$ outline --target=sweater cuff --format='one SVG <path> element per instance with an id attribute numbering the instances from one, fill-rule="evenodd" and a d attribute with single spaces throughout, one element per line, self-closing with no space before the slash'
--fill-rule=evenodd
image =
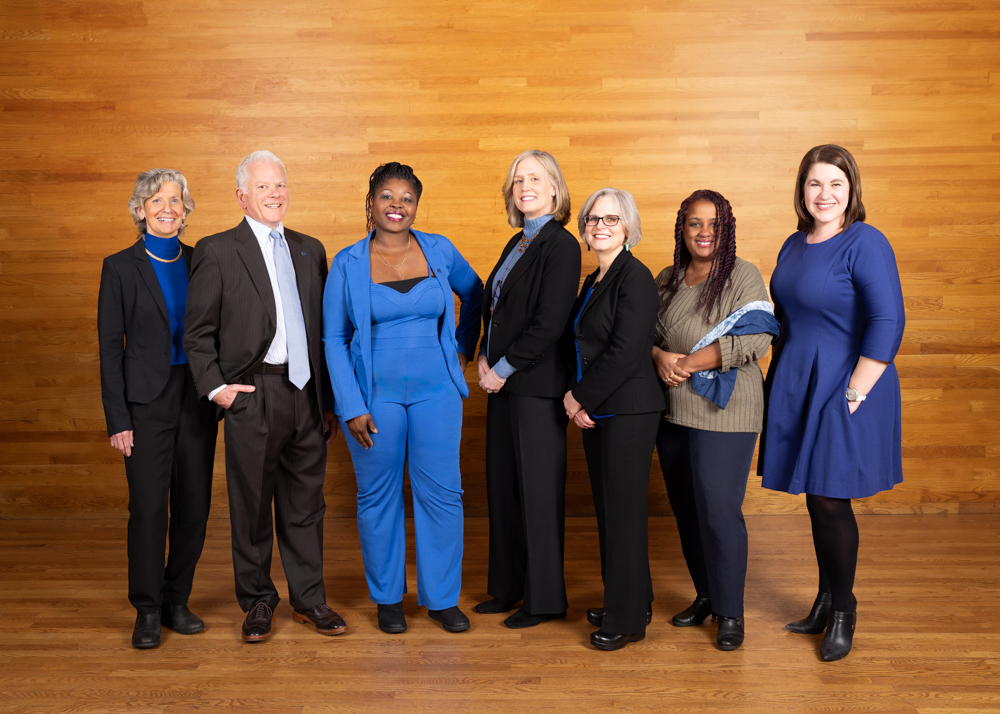
<path id="1" fill-rule="evenodd" d="M 517 371 L 506 359 L 506 357 L 502 357 L 493 367 L 494 372 L 502 379 L 507 379 L 514 373 Z"/>

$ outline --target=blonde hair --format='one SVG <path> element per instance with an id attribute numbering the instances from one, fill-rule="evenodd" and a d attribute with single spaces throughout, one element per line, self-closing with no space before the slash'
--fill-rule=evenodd
<path id="1" fill-rule="evenodd" d="M 578 216 L 578 230 L 581 238 L 586 244 L 586 219 L 597 200 L 604 196 L 609 196 L 614 204 L 626 237 L 625 245 L 631 248 L 639 243 L 641 239 L 641 222 L 636 203 L 632 195 L 626 191 L 614 188 L 608 187 L 597 190 L 587 199 Z"/>
<path id="2" fill-rule="evenodd" d="M 544 168 L 551 183 L 555 186 L 556 194 L 553 200 L 553 209 L 551 213 L 555 219 L 565 226 L 571 216 L 571 204 L 569 192 L 558 163 L 554 157 L 547 152 L 539 150 L 528 150 L 518 155 L 511 164 L 502 188 L 502 192 L 506 207 L 509 224 L 516 229 L 524 226 L 524 215 L 516 206 L 513 196 L 513 185 L 515 172 L 518 164 L 526 158 L 532 157 L 539 161 Z"/>
<path id="3" fill-rule="evenodd" d="M 144 172 L 139 175 L 136 181 L 133 193 L 128 202 L 128 210 L 138 230 L 138 236 L 144 236 L 147 230 L 147 224 L 145 219 L 138 216 L 136 209 L 144 207 L 144 202 L 159 192 L 164 183 L 176 183 L 181 187 L 182 203 L 188 216 L 195 208 L 195 203 L 189 191 L 186 179 L 182 173 L 171 169 L 156 168 Z M 182 235 L 186 227 L 186 215 L 178 230 L 178 235 Z"/>

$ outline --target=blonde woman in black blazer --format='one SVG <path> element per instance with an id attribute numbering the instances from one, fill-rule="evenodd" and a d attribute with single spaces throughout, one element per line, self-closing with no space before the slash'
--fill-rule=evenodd
<path id="1" fill-rule="evenodd" d="M 633 196 L 622 190 L 607 188 L 595 192 L 581 209 L 578 220 L 579 233 L 597 255 L 600 269 L 587 277 L 571 313 L 565 341 L 574 358 L 570 364 L 570 388 L 564 396 L 565 413 L 581 428 L 598 523 L 602 577 L 605 587 L 603 608 L 588 609 L 588 620 L 601 629 L 591 634 L 591 643 L 600 650 L 616 650 L 645 637 L 645 629 L 651 618 L 652 587 L 649 573 L 646 495 L 650 466 L 660 415 L 666 405 L 649 355 L 652 349 L 659 299 L 653 275 L 629 250 L 641 240 L 641 224 Z"/>
<path id="2" fill-rule="evenodd" d="M 187 608 L 195 570 L 204 542 L 209 511 L 217 427 L 216 410 L 213 404 L 198 398 L 181 340 L 192 249 L 178 240 L 194 204 L 182 173 L 166 169 L 154 169 L 139 175 L 128 206 L 140 237 L 132 246 L 104 259 L 98 303 L 98 328 L 102 396 L 111 446 L 123 454 L 129 492 L 128 551 L 128 596 L 137 613 L 132 639 L 133 646 L 144 650 L 161 644 L 161 624 L 187 635 L 203 631 L 204 623 Z"/>
<path id="3" fill-rule="evenodd" d="M 522 153 L 512 163 L 502 189 L 511 226 L 524 229 L 510 239 L 485 285 L 482 309 L 485 332 L 478 360 L 480 387 L 489 393 L 487 417 L 486 471 L 490 529 L 488 593 L 492 598 L 474 607 L 478 613 L 507 613 L 523 600 L 522 607 L 503 622 L 514 630 L 535 626 L 548 619 L 564 616 L 567 608 L 563 564 L 567 420 L 561 401 L 567 376 L 559 343 L 579 284 L 581 257 L 578 241 L 562 227 L 570 218 L 570 198 L 557 161 L 547 152 L 533 150 Z"/>

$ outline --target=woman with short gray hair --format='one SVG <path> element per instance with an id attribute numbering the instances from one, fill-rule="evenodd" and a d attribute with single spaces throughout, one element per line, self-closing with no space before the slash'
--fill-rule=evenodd
<path id="1" fill-rule="evenodd" d="M 187 608 L 195 569 L 203 547 L 209 510 L 217 425 L 215 405 L 198 398 L 182 343 L 190 261 L 193 249 L 178 240 L 195 205 L 183 174 L 172 169 L 152 169 L 139 175 L 127 207 L 140 236 L 132 246 L 104 259 L 98 303 L 98 328 L 102 397 L 111 446 L 123 454 L 129 491 L 128 554 L 129 598 L 137 613 L 131 644 L 140 650 L 160 645 L 161 623 L 183 635 L 203 631 L 204 623 Z"/>
<path id="2" fill-rule="evenodd" d="M 569 388 L 562 401 L 567 415 L 581 430 L 597 517 L 604 596 L 603 607 L 588 609 L 587 619 L 600 629 L 591 634 L 591 645 L 602 650 L 616 650 L 643 639 L 651 616 L 652 586 L 649 572 L 646 492 L 658 421 L 665 404 L 650 357 L 659 300 L 652 274 L 630 251 L 641 240 L 641 224 L 635 202 L 630 193 L 609 187 L 595 192 L 585 203 L 577 219 L 581 237 L 598 256 L 599 269 L 587 277 L 572 310 L 564 341 L 571 356 Z"/>

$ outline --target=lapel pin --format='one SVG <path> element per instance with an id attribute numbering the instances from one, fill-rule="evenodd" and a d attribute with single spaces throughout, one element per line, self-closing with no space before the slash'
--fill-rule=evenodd
<path id="1" fill-rule="evenodd" d="M 304 251 L 302 252 L 301 253 L 302 256 L 306 256 L 308 255 L 307 252 Z"/>

